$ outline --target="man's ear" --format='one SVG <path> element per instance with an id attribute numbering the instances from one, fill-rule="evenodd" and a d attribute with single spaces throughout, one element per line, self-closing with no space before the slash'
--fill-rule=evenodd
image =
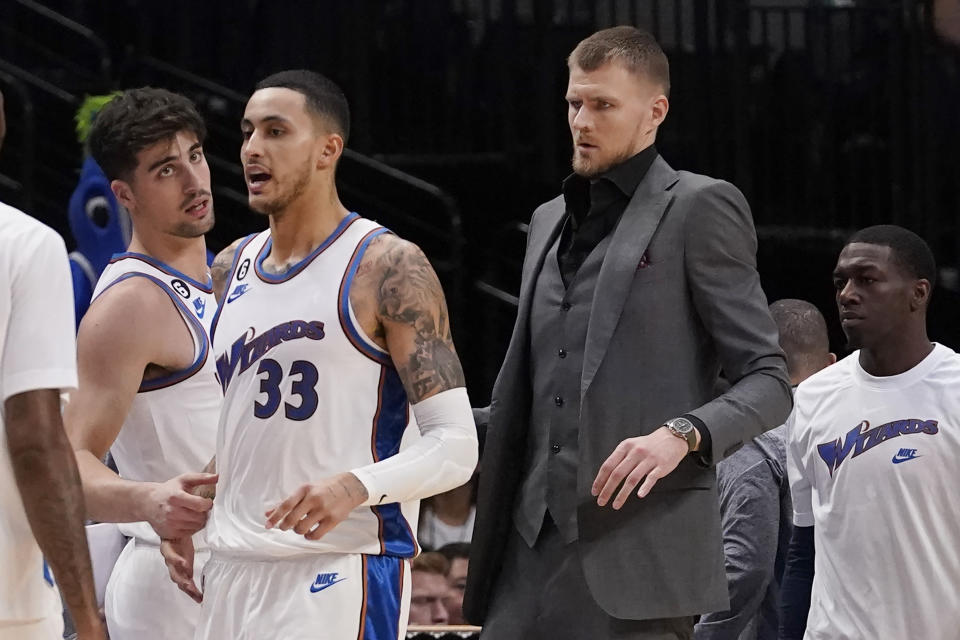
<path id="1" fill-rule="evenodd" d="M 317 169 L 329 169 L 334 167 L 342 154 L 344 147 L 344 142 L 342 136 L 337 133 L 330 133 L 319 140 L 321 146 L 316 165 Z"/>
<path id="2" fill-rule="evenodd" d="M 136 201 L 130 185 L 124 180 L 117 179 L 110 182 L 110 188 L 119 203 L 129 211 L 133 209 Z"/>
<path id="3" fill-rule="evenodd" d="M 911 301 L 911 311 L 916 311 L 927 306 L 929 303 L 931 292 L 931 284 L 929 280 L 922 278 L 915 282 L 912 292 Z"/>

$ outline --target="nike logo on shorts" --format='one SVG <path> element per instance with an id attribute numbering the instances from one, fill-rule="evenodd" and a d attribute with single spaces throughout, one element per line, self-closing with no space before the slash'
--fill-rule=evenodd
<path id="1" fill-rule="evenodd" d="M 310 592 L 315 593 L 319 592 L 347 579 L 345 578 L 338 578 L 338 572 L 332 572 L 330 573 L 320 573 L 310 587 Z"/>

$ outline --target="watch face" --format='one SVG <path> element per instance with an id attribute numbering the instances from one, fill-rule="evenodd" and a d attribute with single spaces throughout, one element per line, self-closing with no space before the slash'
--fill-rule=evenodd
<path id="1" fill-rule="evenodd" d="M 676 432 L 684 435 L 692 431 L 694 427 L 691 421 L 683 418 L 679 418 L 671 421 L 670 424 L 672 429 Z"/>

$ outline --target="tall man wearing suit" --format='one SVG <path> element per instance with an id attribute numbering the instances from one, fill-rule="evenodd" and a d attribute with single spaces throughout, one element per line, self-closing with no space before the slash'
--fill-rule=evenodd
<path id="1" fill-rule="evenodd" d="M 695 614 L 729 608 L 713 465 L 762 432 L 785 421 L 792 404 L 784 360 L 755 266 L 756 239 L 749 208 L 741 193 L 729 183 L 670 168 L 653 147 L 657 129 L 668 112 L 669 74 L 667 60 L 653 37 L 630 26 L 598 31 L 578 45 L 569 58 L 568 119 L 574 144 L 573 173 L 563 182 L 563 195 L 539 207 L 531 219 L 516 325 L 493 395 L 464 608 L 467 620 L 484 625 L 484 639 L 690 638 Z M 722 396 L 714 392 L 720 371 L 732 385 Z"/>

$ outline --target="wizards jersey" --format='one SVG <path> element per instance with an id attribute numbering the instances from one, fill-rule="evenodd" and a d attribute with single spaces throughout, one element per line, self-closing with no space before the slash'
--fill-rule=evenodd
<path id="1" fill-rule="evenodd" d="M 406 428 L 413 422 L 406 393 L 387 353 L 367 337 L 358 326 L 350 302 L 350 285 L 370 241 L 387 230 L 352 212 L 311 254 L 281 275 L 272 275 L 261 267 L 273 247 L 269 231 L 247 237 L 237 249 L 226 294 L 212 329 L 218 377 L 225 395 L 217 439 L 218 492 L 207 528 L 209 545 L 215 554 L 254 559 L 332 552 L 411 556 L 416 553 L 415 531 L 417 503 L 359 507 L 319 541 L 310 541 L 292 531 L 265 528 L 266 512 L 304 485 L 395 455 L 408 440 L 419 438 L 419 430 Z"/>
<path id="2" fill-rule="evenodd" d="M 145 254 L 124 253 L 114 257 L 101 276 L 94 293 L 94 299 L 116 283 L 132 278 L 148 280 L 167 294 L 189 329 L 194 342 L 194 361 L 189 367 L 162 377 L 143 381 L 111 450 L 121 476 L 136 481 L 162 482 L 183 473 L 201 471 L 213 457 L 217 425 L 222 398 L 214 373 L 214 362 L 209 345 L 209 330 L 217 308 L 211 282 L 201 283 Z M 160 540 L 147 522 L 120 524 L 124 534 L 157 544 Z"/>

